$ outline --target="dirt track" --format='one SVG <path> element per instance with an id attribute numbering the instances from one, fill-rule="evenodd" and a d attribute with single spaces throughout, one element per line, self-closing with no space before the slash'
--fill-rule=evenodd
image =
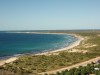
<path id="1" fill-rule="evenodd" d="M 93 62 L 98 62 L 96 61 L 100 59 L 100 57 L 95 57 L 97 58 L 94 58 L 84 62 L 78 63 L 74 65 L 63 68 L 51 71 L 39 73 L 39 74 L 44 75 L 45 73 L 50 74 L 54 74 L 59 71 L 60 72 L 65 70 L 68 69 L 68 70 L 75 67 L 76 68 L 80 66 L 85 66 L 90 63 Z"/>

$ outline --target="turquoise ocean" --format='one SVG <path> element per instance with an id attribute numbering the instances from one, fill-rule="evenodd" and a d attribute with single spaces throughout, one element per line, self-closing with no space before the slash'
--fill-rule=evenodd
<path id="1" fill-rule="evenodd" d="M 41 34 L 37 33 L 39 34 L 29 33 L 24 33 L 8 32 L 0 32 L 0 58 L 9 56 L 13 56 L 21 54 L 39 53 L 43 52 L 52 51 L 54 50 L 63 48 L 70 45 L 74 42 L 77 41 L 77 38 L 73 36 L 65 34 Z"/>

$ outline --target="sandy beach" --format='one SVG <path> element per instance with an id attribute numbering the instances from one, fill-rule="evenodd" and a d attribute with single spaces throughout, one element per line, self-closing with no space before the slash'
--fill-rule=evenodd
<path id="1" fill-rule="evenodd" d="M 10 63 L 18 59 L 18 57 L 12 57 L 7 59 L 1 60 L 0 61 L 0 66 L 1 66 L 7 63 Z"/>
<path id="2" fill-rule="evenodd" d="M 66 51 L 69 49 L 73 49 L 72 48 L 79 45 L 82 40 L 84 40 L 84 38 L 76 35 L 77 34 L 73 34 L 61 33 L 47 33 L 33 32 L 29 32 L 33 34 L 35 33 L 38 34 L 38 33 L 41 34 L 65 34 L 73 36 L 79 39 L 70 45 L 64 48 L 51 51 L 41 53 L 33 54 L 36 55 L 49 55 L 55 53 L 55 52 Z M 15 57 L 7 58 L 9 59 L 0 60 L 0 66 L 4 65 L 6 63 L 10 63 L 16 60 L 17 58 L 18 60 L 18 56 L 13 56 Z M 23 32 L 26 33 L 30 33 L 28 32 Z M 20 33 L 19 31 L 18 33 Z"/>
<path id="3" fill-rule="evenodd" d="M 83 42 L 84 38 L 75 34 L 71 34 L 63 33 L 44 33 L 47 34 L 65 34 L 73 36 L 79 39 L 68 46 L 64 48 L 59 49 L 51 51 L 40 53 L 34 54 L 37 55 L 50 55 L 57 52 L 64 51 L 68 51 L 68 50 L 73 48 L 79 45 L 82 40 Z M 42 34 L 42 33 L 41 32 L 41 34 Z"/>

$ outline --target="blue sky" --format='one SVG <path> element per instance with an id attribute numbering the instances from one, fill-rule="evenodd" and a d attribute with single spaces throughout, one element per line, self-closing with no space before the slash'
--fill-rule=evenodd
<path id="1" fill-rule="evenodd" d="M 62 29 L 60 30 L 67 29 L 100 29 L 100 0 L 0 0 L 0 30 L 57 30 Z"/>

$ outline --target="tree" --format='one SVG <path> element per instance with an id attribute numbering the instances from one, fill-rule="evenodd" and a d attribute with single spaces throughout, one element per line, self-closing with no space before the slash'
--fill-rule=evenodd
<path id="1" fill-rule="evenodd" d="M 56 75 L 60 75 L 60 72 L 57 72 Z"/>
<path id="2" fill-rule="evenodd" d="M 71 73 L 72 72 L 68 71 L 64 74 L 67 75 L 71 75 Z"/>

